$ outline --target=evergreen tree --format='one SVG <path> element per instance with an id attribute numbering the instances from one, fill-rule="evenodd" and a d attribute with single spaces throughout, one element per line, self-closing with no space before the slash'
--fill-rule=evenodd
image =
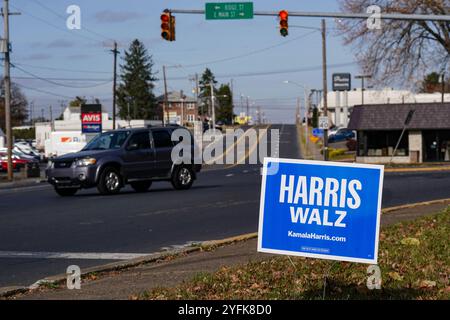
<path id="1" fill-rule="evenodd" d="M 199 97 L 202 101 L 202 103 L 199 108 L 199 114 L 203 115 L 208 114 L 208 110 L 210 110 L 211 102 L 211 89 L 210 85 L 212 81 L 213 85 L 215 95 L 216 93 L 215 85 L 218 83 L 215 79 L 214 75 L 209 68 L 206 68 L 199 81 L 199 88 L 200 90 Z"/>
<path id="2" fill-rule="evenodd" d="M 152 56 L 148 55 L 147 51 L 142 42 L 136 39 L 131 44 L 127 51 L 125 51 L 124 64 L 120 65 L 122 82 L 117 89 L 117 96 L 118 114 L 121 119 L 152 119 L 157 115 L 157 102 L 153 90 L 156 79 L 152 70 L 153 65 Z"/>
<path id="3" fill-rule="evenodd" d="M 222 84 L 217 91 L 218 101 L 219 101 L 216 114 L 216 119 L 226 123 L 232 122 L 233 110 L 233 98 L 231 89 L 229 84 Z"/>

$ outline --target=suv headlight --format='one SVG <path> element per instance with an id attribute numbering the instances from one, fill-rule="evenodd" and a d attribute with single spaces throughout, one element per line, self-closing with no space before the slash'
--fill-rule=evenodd
<path id="1" fill-rule="evenodd" d="M 86 158 L 82 159 L 75 161 L 75 167 L 83 167 L 96 164 L 96 159 L 94 158 Z"/>

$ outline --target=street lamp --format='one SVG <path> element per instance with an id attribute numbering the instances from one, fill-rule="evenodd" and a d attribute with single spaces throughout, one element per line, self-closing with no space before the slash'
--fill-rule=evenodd
<path id="1" fill-rule="evenodd" d="M 287 80 L 286 80 L 282 83 L 288 84 L 292 84 L 298 87 L 299 87 L 303 88 L 304 98 L 305 118 L 305 146 L 306 152 L 305 156 L 307 156 L 308 152 L 308 140 L 309 136 L 308 127 L 308 113 L 310 105 L 310 99 L 311 93 L 314 91 L 310 91 L 310 93 L 308 97 L 307 96 L 307 92 L 309 89 L 308 87 L 302 84 L 293 81 Z"/>

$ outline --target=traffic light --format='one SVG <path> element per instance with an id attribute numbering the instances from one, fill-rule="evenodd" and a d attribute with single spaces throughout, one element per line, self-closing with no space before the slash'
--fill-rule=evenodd
<path id="1" fill-rule="evenodd" d="M 161 15 L 161 35 L 164 40 L 170 41 L 174 41 L 175 39 L 175 17 L 171 15 L 171 14 L 170 10 L 165 9 Z"/>
<path id="2" fill-rule="evenodd" d="M 288 34 L 288 11 L 284 10 L 283 10 L 279 12 L 279 20 L 280 34 L 284 37 L 286 37 Z"/>

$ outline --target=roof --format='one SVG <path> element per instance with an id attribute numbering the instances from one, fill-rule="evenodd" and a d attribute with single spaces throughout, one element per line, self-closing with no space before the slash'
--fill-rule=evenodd
<path id="1" fill-rule="evenodd" d="M 171 91 L 169 92 L 168 93 L 168 102 L 180 102 L 181 100 L 181 92 L 179 91 Z M 193 97 L 183 94 L 183 95 L 185 98 L 184 102 L 191 102 L 195 103 L 197 101 Z M 164 95 L 162 95 L 156 98 L 159 101 L 164 101 Z"/>
<path id="2" fill-rule="evenodd" d="M 390 104 L 368 105 L 359 105 L 354 107 L 351 116 L 348 128 L 354 130 L 399 130 L 403 129 L 405 120 L 410 110 L 416 110 L 407 128 L 412 130 L 416 129 L 420 130 L 427 129 L 450 129 L 450 103 L 420 103 L 418 104 Z"/>

